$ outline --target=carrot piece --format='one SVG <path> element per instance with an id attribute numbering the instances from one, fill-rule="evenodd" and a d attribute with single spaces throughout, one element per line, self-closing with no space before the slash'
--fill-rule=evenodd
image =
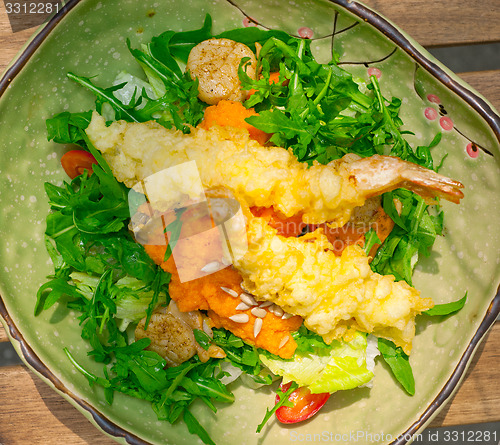
<path id="1" fill-rule="evenodd" d="M 164 262 L 166 246 L 161 244 L 162 239 L 166 236 L 160 229 L 157 234 L 152 234 L 148 242 L 155 243 L 143 245 L 147 254 L 166 271 L 172 274 L 169 286 L 170 297 L 177 302 L 179 309 L 183 312 L 198 310 L 206 310 L 215 327 L 224 327 L 248 343 L 267 350 L 284 358 L 292 358 L 297 345 L 290 333 L 299 328 L 303 320 L 298 316 L 283 319 L 266 308 L 261 308 L 267 312 L 263 318 L 258 317 L 252 313 L 253 306 L 242 310 L 235 308 L 242 302 L 238 297 L 243 291 L 241 287 L 242 278 L 236 269 L 228 267 L 200 277 L 199 270 L 212 260 L 220 240 L 210 236 L 206 238 L 206 243 L 198 243 L 193 249 L 188 240 L 193 229 L 210 225 L 211 221 L 206 217 L 182 226 L 186 231 L 181 230 L 181 239 L 173 249 L 173 254 Z M 233 321 L 233 315 L 246 315 L 249 319 L 244 322 Z M 181 220 L 189 220 L 194 217 L 189 210 L 182 215 Z M 183 278 L 188 276 L 192 279 L 180 279 L 179 270 L 183 273 Z M 263 321 L 260 330 L 256 328 L 260 323 L 258 319 Z M 173 218 L 167 218 L 168 222 Z"/>
<path id="2" fill-rule="evenodd" d="M 372 222 L 369 224 L 364 224 L 359 227 L 349 222 L 342 227 L 334 228 L 329 227 L 326 223 L 319 225 L 309 225 L 310 230 L 314 230 L 317 228 L 323 228 L 325 234 L 332 245 L 334 253 L 339 257 L 348 245 L 356 244 L 363 248 L 365 244 L 365 234 L 373 227 L 382 244 L 394 227 L 394 222 L 380 206 L 372 217 Z M 371 249 L 368 256 L 373 257 L 381 244 L 375 244 Z"/>
<path id="3" fill-rule="evenodd" d="M 250 138 L 259 142 L 262 146 L 268 141 L 271 135 L 260 130 L 254 127 L 245 121 L 246 118 L 258 115 L 253 108 L 247 109 L 239 102 L 226 100 L 222 100 L 218 102 L 218 104 L 206 108 L 203 121 L 198 126 L 204 129 L 208 129 L 215 125 L 242 128 L 246 129 L 250 134 Z"/>
<path id="4" fill-rule="evenodd" d="M 279 82 L 280 73 L 278 72 L 272 72 L 271 74 L 270 72 L 269 83 L 270 84 L 278 84 Z M 247 99 L 257 91 L 258 90 L 253 89 L 249 89 L 247 93 Z M 283 83 L 283 85 L 287 85 L 289 81 L 287 80 L 286 79 Z"/>
<path id="5" fill-rule="evenodd" d="M 254 216 L 267 219 L 269 225 L 277 230 L 278 235 L 286 237 L 295 237 L 301 234 L 302 230 L 308 225 L 302 222 L 302 216 L 298 215 L 288 218 L 278 214 L 272 208 L 258 207 L 252 207 L 250 210 Z"/>

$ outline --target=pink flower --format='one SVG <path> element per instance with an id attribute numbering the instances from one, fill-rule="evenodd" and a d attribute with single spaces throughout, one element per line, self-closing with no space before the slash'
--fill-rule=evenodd
<path id="1" fill-rule="evenodd" d="M 429 94 L 428 96 L 427 94 L 427 98 L 431 103 L 440 104 L 441 102 L 441 101 L 438 96 L 437 96 L 433 94 Z"/>
<path id="2" fill-rule="evenodd" d="M 243 19 L 243 23 L 244 27 L 256 27 L 257 25 L 257 23 L 252 19 L 248 17 L 244 17 Z"/>
<path id="3" fill-rule="evenodd" d="M 438 114 L 436 110 L 432 107 L 428 107 L 424 110 L 424 114 L 426 118 L 430 120 L 434 120 L 437 118 Z"/>
<path id="4" fill-rule="evenodd" d="M 439 122 L 442 129 L 447 131 L 452 130 L 454 125 L 452 120 L 448 117 L 446 116 L 442 116 L 444 117 L 441 117 Z"/>
<path id="5" fill-rule="evenodd" d="M 468 155 L 472 158 L 477 158 L 479 154 L 479 150 L 476 144 L 472 143 L 469 143 L 466 147 L 466 151 Z"/>
<path id="6" fill-rule="evenodd" d="M 313 36 L 313 32 L 311 28 L 307 27 L 302 27 L 298 29 L 298 35 L 302 38 L 307 39 L 311 39 Z"/>
<path id="7" fill-rule="evenodd" d="M 371 67 L 373 68 L 368 68 L 367 72 L 368 76 L 375 75 L 377 79 L 381 79 L 380 78 L 382 74 L 381 70 L 377 68 L 375 68 Z"/>

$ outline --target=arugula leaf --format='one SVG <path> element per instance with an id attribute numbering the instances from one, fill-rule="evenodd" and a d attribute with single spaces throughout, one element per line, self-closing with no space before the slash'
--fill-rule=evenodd
<path id="1" fill-rule="evenodd" d="M 114 120 L 123 120 L 130 122 L 144 122 L 154 119 L 167 128 L 174 126 L 186 133 L 190 131 L 188 125 L 196 126 L 202 119 L 205 105 L 197 99 L 198 92 L 197 81 L 191 79 L 188 73 L 182 73 L 175 60 L 166 58 L 162 52 L 161 61 L 151 53 L 151 43 L 144 51 L 131 48 L 130 41 L 126 40 L 129 50 L 142 67 L 152 83 L 163 84 L 163 96 L 154 99 L 149 97 L 144 89 L 136 90 L 128 103 L 123 103 L 115 93 L 125 87 L 124 83 L 105 88 L 95 85 L 90 78 L 68 73 L 68 77 L 91 91 L 96 97 L 96 111 L 102 114 L 104 104 L 108 104 L 114 112 Z M 55 125 L 51 124 L 51 133 L 55 133 Z M 72 138 L 81 140 L 81 131 L 80 139 L 76 136 Z M 60 122 L 58 128 L 64 126 Z"/>
<path id="2" fill-rule="evenodd" d="M 185 376 L 180 382 L 180 385 L 191 394 L 210 398 L 219 402 L 232 403 L 235 399 L 233 394 L 218 380 L 214 379 L 209 376 L 204 376 L 199 373 L 197 369 L 189 374 L 189 377 Z"/>
<path id="3" fill-rule="evenodd" d="M 197 420 L 191 412 L 187 408 L 183 412 L 183 419 L 186 424 L 188 429 L 191 434 L 196 434 L 205 444 L 210 445 L 215 445 L 215 444 L 206 431 Z"/>
<path id="4" fill-rule="evenodd" d="M 319 64 L 311 53 L 309 40 L 290 38 L 286 40 L 272 37 L 266 41 L 259 54 L 259 62 L 261 69 L 261 79 L 254 80 L 247 76 L 240 65 L 239 76 L 243 88 L 255 91 L 245 103 L 246 107 L 254 107 L 260 114 L 246 119 L 248 123 L 273 135 L 270 140 L 277 145 L 292 149 L 299 160 L 310 163 L 314 160 L 325 164 L 350 152 L 365 156 L 376 154 L 389 154 L 433 168 L 430 148 L 439 142 L 440 134 L 428 145 L 413 150 L 403 136 L 405 132 L 400 129 L 403 123 L 399 117 L 401 101 L 394 97 L 389 103 L 382 95 L 376 77 L 372 76 L 368 87 L 374 92 L 373 96 L 363 93 L 350 74 L 336 65 L 337 55 L 327 64 Z M 279 84 L 268 84 L 271 69 L 279 70 L 280 76 Z"/>
<path id="5" fill-rule="evenodd" d="M 453 314 L 457 312 L 463 308 L 466 302 L 467 298 L 467 291 L 466 294 L 460 299 L 454 302 L 447 303 L 443 304 L 437 304 L 432 308 L 428 310 L 422 313 L 429 316 L 441 316 Z"/>
<path id="6" fill-rule="evenodd" d="M 292 337 L 296 341 L 297 345 L 296 354 L 316 353 L 318 350 L 331 351 L 331 345 L 326 344 L 322 337 L 306 328 L 304 325 L 301 325 L 298 330 L 291 333 Z"/>
<path id="7" fill-rule="evenodd" d="M 71 297 L 68 306 L 81 312 L 79 319 L 82 326 L 82 337 L 91 343 L 96 361 L 109 362 L 112 357 L 108 345 L 121 343 L 123 335 L 118 326 L 116 299 L 124 297 L 124 289 L 116 284 L 122 276 L 127 275 L 142 281 L 144 290 L 143 295 L 150 295 L 146 314 L 148 320 L 160 300 L 165 302 L 168 289 L 169 275 L 155 265 L 142 246 L 133 240 L 126 226 L 130 216 L 127 199 L 127 189 L 112 176 L 96 165 L 92 176 L 82 175 L 60 187 L 47 184 L 46 189 L 53 212 L 47 216 L 46 241 L 51 257 L 57 260 L 57 272 L 54 278 L 39 289 L 35 309 L 36 313 L 49 307 L 64 296 Z M 73 271 L 100 276 L 99 281 L 92 286 L 86 286 L 88 296 L 77 283 L 69 281 Z"/>
<path id="8" fill-rule="evenodd" d="M 113 92 L 122 88 L 124 84 L 116 85 L 106 89 L 97 86 L 92 82 L 90 78 L 76 75 L 68 71 L 67 76 L 92 92 L 97 97 L 96 104 L 96 108 L 100 115 L 102 112 L 102 105 L 107 102 L 113 109 L 115 113 L 115 120 L 119 120 L 123 119 L 132 122 L 140 122 L 134 115 L 133 108 L 139 104 L 138 101 L 134 103 L 133 98 L 130 104 L 122 104 L 113 94 Z"/>
<path id="9" fill-rule="evenodd" d="M 257 90 L 244 105 L 255 107 L 259 115 L 248 118 L 247 122 L 264 131 L 274 133 L 270 141 L 286 148 L 291 147 L 298 160 L 310 162 L 314 159 L 326 163 L 342 154 L 335 146 L 340 140 L 342 145 L 353 145 L 357 137 L 346 133 L 344 117 L 338 118 L 343 111 L 366 113 L 373 100 L 361 92 L 351 75 L 337 66 L 333 61 L 328 64 L 319 64 L 312 55 L 309 41 L 290 37 L 287 41 L 276 37 L 271 37 L 260 50 L 259 63 L 262 69 L 262 79 L 254 80 L 248 77 L 240 65 L 239 75 L 243 88 Z M 270 69 L 280 70 L 280 84 L 269 84 Z M 358 125 L 358 131 L 362 131 L 357 120 L 351 120 L 350 125 Z"/>
<path id="10" fill-rule="evenodd" d="M 435 216 L 430 213 L 431 209 L 422 198 L 412 192 L 402 189 L 398 189 L 391 192 L 385 193 L 383 197 L 383 210 L 395 221 L 395 226 L 375 255 L 370 265 L 373 271 L 382 274 L 393 274 L 397 280 L 404 280 L 411 286 L 413 270 L 419 255 L 428 255 L 436 237 L 442 234 L 443 228 L 443 212 L 436 208 Z"/>
<path id="11" fill-rule="evenodd" d="M 404 160 L 407 160 L 418 164 L 433 170 L 433 160 L 429 149 L 440 141 L 440 136 L 435 137 L 429 146 L 420 146 L 414 151 L 409 144 L 404 138 L 400 128 L 403 123 L 398 115 L 401 104 L 401 100 L 393 97 L 390 102 L 383 97 L 376 76 L 370 75 L 371 87 L 375 94 L 376 100 L 374 103 L 374 108 L 381 113 L 382 117 L 379 128 L 385 132 L 387 138 L 385 142 L 391 142 L 392 146 L 389 154 L 393 156 L 397 156 Z"/>
<path id="12" fill-rule="evenodd" d="M 49 142 L 51 140 L 57 143 L 66 144 L 76 144 L 85 147 L 85 144 L 81 136 L 81 130 L 85 130 L 90 123 L 92 115 L 92 111 L 78 113 L 62 112 L 46 120 L 47 133 Z"/>
<path id="13" fill-rule="evenodd" d="M 378 342 L 378 347 L 384 360 L 386 361 L 397 380 L 401 384 L 408 394 L 414 395 L 415 391 L 415 383 L 411 367 L 409 363 L 409 357 L 403 351 L 401 347 L 396 347 L 393 342 L 379 337 Z"/>
<path id="14" fill-rule="evenodd" d="M 194 329 L 193 331 L 195 339 L 200 346 L 205 350 L 208 350 L 212 342 L 212 339 L 203 331 L 198 329 Z"/>
<path id="15" fill-rule="evenodd" d="M 294 391 L 299 387 L 295 382 L 291 382 L 290 386 L 284 393 L 281 388 L 278 388 L 277 393 L 279 400 L 271 409 L 267 409 L 264 417 L 262 421 L 258 426 L 256 432 L 259 433 L 261 432 L 263 427 L 272 416 L 280 407 L 285 406 L 291 407 L 293 404 L 289 399 L 289 397 L 292 393 Z"/>
<path id="16" fill-rule="evenodd" d="M 67 279 L 63 278 L 54 278 L 40 287 L 37 292 L 37 300 L 35 307 L 34 314 L 38 316 L 40 312 L 49 308 L 59 300 L 62 296 L 72 296 L 77 298 L 81 296 L 74 286 L 67 283 Z"/>
<path id="17" fill-rule="evenodd" d="M 278 30 L 265 30 L 255 27 L 249 27 L 245 28 L 241 28 L 225 31 L 215 36 L 216 39 L 224 38 L 245 44 L 254 52 L 256 52 L 256 43 L 263 45 L 271 38 L 274 38 L 286 42 L 290 39 L 291 36 L 285 32 Z"/>
<path id="18" fill-rule="evenodd" d="M 75 360 L 73 356 L 70 352 L 68 348 L 64 347 L 63 350 L 68 358 L 71 362 L 77 369 L 80 372 L 88 379 L 90 385 L 96 383 L 106 388 L 110 387 L 111 385 L 109 381 L 103 378 L 98 377 L 84 368 Z"/>
<path id="19" fill-rule="evenodd" d="M 378 236 L 376 232 L 372 227 L 366 232 L 365 237 L 365 243 L 363 249 L 366 255 L 368 256 L 373 246 L 381 243 L 381 241 Z"/>
<path id="20" fill-rule="evenodd" d="M 166 364 L 165 360 L 156 353 L 145 349 L 151 342 L 148 338 L 144 338 L 124 347 L 114 349 L 114 352 L 116 361 L 113 365 L 114 372 L 123 375 L 133 374 L 134 379 L 137 379 L 137 384 L 150 393 L 162 390 L 166 385 L 166 378 L 164 368 Z"/>
<path id="21" fill-rule="evenodd" d="M 241 369 L 247 374 L 251 376 L 256 383 L 267 384 L 272 384 L 272 377 L 269 375 L 261 375 L 264 367 L 259 357 L 259 353 L 269 354 L 274 357 L 272 354 L 267 351 L 261 350 L 242 341 L 241 339 L 225 329 L 213 329 L 213 342 L 218 346 L 222 348 L 226 354 L 226 360 L 230 361 L 235 366 Z"/>
<path id="22" fill-rule="evenodd" d="M 212 18 L 208 13 L 201 28 L 195 30 L 179 32 L 167 31 L 152 39 L 150 46 L 150 50 L 152 55 L 166 65 L 171 66 L 174 71 L 176 69 L 173 65 L 177 61 L 186 64 L 190 52 L 194 46 L 203 41 L 212 38 L 220 39 L 225 38 L 248 45 L 252 51 L 256 52 L 256 43 L 264 44 L 269 38 L 274 37 L 281 40 L 286 41 L 290 38 L 289 34 L 278 30 L 264 30 L 254 27 L 240 28 L 224 31 L 216 35 L 212 35 Z"/>
<path id="23" fill-rule="evenodd" d="M 212 24 L 211 16 L 208 13 L 201 28 L 196 30 L 180 32 L 167 31 L 152 39 L 150 46 L 150 50 L 153 56 L 166 65 L 170 65 L 175 70 L 174 64 L 177 65 L 176 59 L 186 64 L 191 50 L 196 44 L 213 37 L 211 32 Z"/>

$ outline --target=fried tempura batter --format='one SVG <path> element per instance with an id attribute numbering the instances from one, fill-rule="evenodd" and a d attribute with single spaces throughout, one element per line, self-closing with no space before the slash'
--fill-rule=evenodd
<path id="1" fill-rule="evenodd" d="M 460 183 L 414 164 L 390 156 L 374 156 L 362 159 L 355 155 L 348 155 L 327 165 L 314 164 L 310 167 L 300 162 L 288 151 L 279 147 L 264 147 L 249 139 L 247 130 L 214 127 L 209 130 L 195 129 L 188 135 L 168 130 L 153 122 L 143 124 L 116 122 L 107 127 L 103 118 L 95 113 L 87 132 L 91 141 L 103 154 L 117 179 L 130 187 L 158 171 L 195 160 L 204 188 L 224 187 L 232 192 L 241 205 L 247 220 L 248 252 L 234 264 L 243 277 L 245 286 L 260 300 L 271 300 L 289 312 L 303 317 L 307 326 L 329 341 L 349 334 L 349 328 L 370 332 L 393 341 L 409 354 L 414 333 L 415 315 L 433 306 L 431 299 L 422 299 L 417 291 L 403 282 L 395 282 L 393 277 L 372 273 L 363 250 L 356 246 L 347 247 L 340 258 L 334 255 L 333 247 L 321 230 L 299 238 L 284 238 L 268 225 L 266 219 L 251 214 L 249 207 L 271 207 L 286 218 L 301 214 L 303 223 L 320 224 L 326 222 L 340 227 L 348 221 L 355 207 L 363 205 L 366 199 L 401 186 L 415 191 L 426 198 L 441 197 L 457 203 L 463 196 Z M 166 187 L 159 193 L 167 201 L 175 201 L 178 197 L 169 195 L 179 191 Z"/>
<path id="2" fill-rule="evenodd" d="M 421 298 L 419 292 L 402 281 L 396 283 L 392 275 L 385 276 L 371 272 L 367 257 L 358 245 L 347 246 L 340 257 L 335 255 L 331 244 L 321 230 L 296 238 L 279 236 L 262 218 L 252 218 L 248 224 L 249 251 L 235 266 L 244 278 L 244 286 L 259 299 L 273 301 L 288 312 L 302 316 L 306 327 L 323 336 L 326 342 L 343 337 L 348 338 L 350 327 L 389 339 L 409 353 L 415 332 L 415 315 L 434 306 L 432 300 Z"/>
<path id="3" fill-rule="evenodd" d="M 347 155 L 326 165 L 315 164 L 308 168 L 307 164 L 301 163 L 288 151 L 280 147 L 264 147 L 249 138 L 247 130 L 213 127 L 209 130 L 196 128 L 188 135 L 166 129 L 155 122 L 137 123 L 115 122 L 106 127 L 104 118 L 94 113 L 87 131 L 90 140 L 103 154 L 117 179 L 131 187 L 141 180 L 161 170 L 195 160 L 204 188 L 211 188 L 221 186 L 227 188 L 249 207 L 272 207 L 287 218 L 301 213 L 303 222 L 313 224 L 327 222 L 341 227 L 348 221 L 354 208 L 363 205 L 367 198 L 401 186 L 416 190 L 420 194 L 427 196 L 438 196 L 456 202 L 463 196 L 460 183 L 414 164 L 390 156 L 376 156 L 362 159 L 355 155 Z M 163 192 L 168 197 L 169 189 Z"/>

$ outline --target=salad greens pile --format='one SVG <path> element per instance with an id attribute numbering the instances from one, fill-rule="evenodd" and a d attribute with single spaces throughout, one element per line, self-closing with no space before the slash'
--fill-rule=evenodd
<path id="1" fill-rule="evenodd" d="M 285 360 L 250 345 L 225 329 L 214 329 L 212 338 L 202 331 L 195 331 L 195 339 L 205 350 L 213 343 L 226 352 L 226 359 L 210 359 L 204 364 L 196 356 L 176 367 L 166 368 L 166 362 L 159 354 L 148 350 L 150 339 L 133 340 L 132 326 L 145 316 L 147 325 L 154 309 L 170 302 L 168 287 L 171 276 L 153 262 L 129 232 L 129 190 L 114 178 L 108 165 L 86 136 L 92 111 L 76 113 L 63 112 L 47 120 L 48 139 L 63 144 L 75 144 L 90 152 L 98 162 L 91 175 L 85 173 L 60 186 L 45 184 L 51 210 L 47 218 L 46 246 L 54 265 L 54 275 L 38 290 L 35 314 L 47 309 L 59 301 L 78 312 L 82 338 L 88 341 L 92 358 L 103 365 L 103 376 L 97 376 L 82 367 L 66 348 L 67 356 L 89 382 L 104 387 L 107 402 L 112 404 L 115 391 L 150 401 L 159 419 L 173 423 L 182 418 L 190 431 L 209 445 L 214 442 L 188 408 L 198 399 L 215 412 L 219 403 L 232 403 L 235 397 L 226 383 L 230 375 L 244 372 L 256 385 L 271 384 L 276 374 L 296 383 L 280 394 L 280 402 L 266 413 L 258 431 L 278 408 L 289 404 L 288 397 L 298 385 L 310 385 L 318 392 L 332 392 L 368 383 L 373 375 L 367 355 L 367 336 L 359 332 L 351 342 L 335 341 L 329 346 L 317 335 L 302 327 L 293 335 L 299 346 L 294 358 Z M 428 145 L 413 149 L 404 138 L 399 111 L 402 102 L 398 98 L 385 99 L 375 76 L 362 90 L 350 74 L 338 66 L 339 55 L 333 53 L 331 62 L 324 64 L 315 61 L 308 40 L 295 38 L 281 31 L 247 28 L 230 30 L 214 36 L 211 31 L 211 18 L 207 15 L 202 28 L 186 32 L 166 31 L 138 49 L 127 42 L 131 54 L 144 70 L 144 80 L 122 72 L 113 86 L 99 87 L 89 78 L 67 73 L 69 77 L 96 95 L 96 110 L 111 120 L 142 122 L 154 119 L 167 128 L 175 128 L 187 133 L 202 120 L 206 105 L 198 100 L 198 82 L 182 69 L 192 48 L 201 41 L 214 37 L 231 39 L 245 44 L 254 50 L 261 45 L 258 61 L 261 78 L 255 81 L 245 74 L 245 58 L 240 65 L 239 74 L 243 88 L 256 90 L 244 104 L 260 113 L 247 119 L 250 124 L 272 135 L 271 142 L 292 150 L 299 161 L 327 163 L 350 152 L 363 156 L 390 154 L 434 169 L 430 148 L 439 142 L 440 133 Z M 437 207 L 430 207 L 414 193 L 400 189 L 383 195 L 383 206 L 396 225 L 378 251 L 370 265 L 375 272 L 394 276 L 411 284 L 413 269 L 419 254 L 428 254 L 436 237 L 443 233 L 443 212 Z M 414 394 L 415 388 L 408 356 L 390 341 L 378 339 L 378 349 L 407 393 Z M 459 310 L 465 302 L 466 296 L 458 302 L 436 307 L 427 314 L 442 316 Z M 375 232 L 367 233 L 366 248 L 379 241 Z M 279 82 L 270 84 L 269 79 L 272 72 L 279 72 Z"/>

